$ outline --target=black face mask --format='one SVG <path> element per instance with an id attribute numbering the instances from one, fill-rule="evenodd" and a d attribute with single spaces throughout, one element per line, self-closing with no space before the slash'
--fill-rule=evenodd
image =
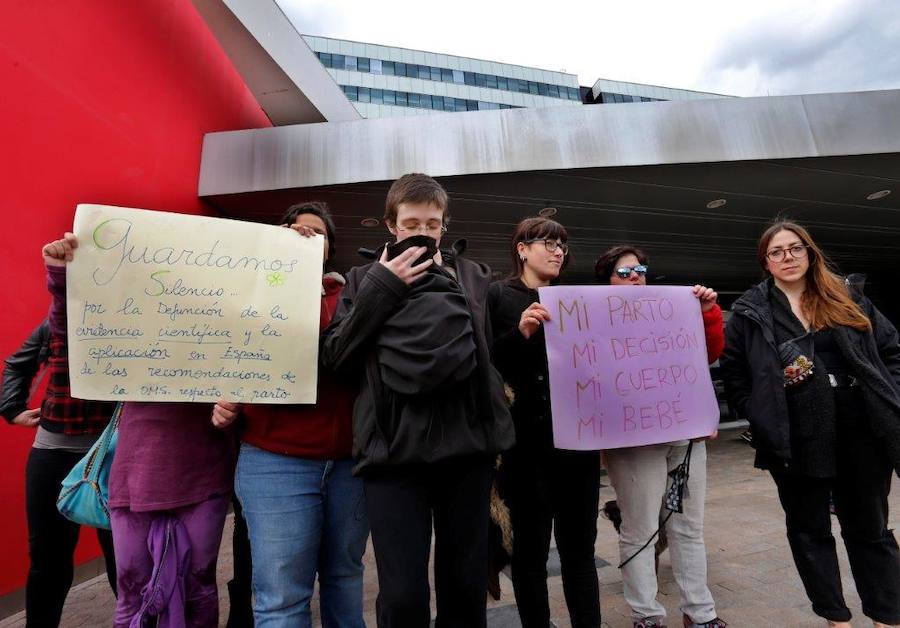
<path id="1" fill-rule="evenodd" d="M 412 265 L 418 265 L 434 257 L 438 251 L 436 239 L 423 234 L 419 234 L 386 246 L 388 260 L 393 259 L 409 248 L 422 247 L 428 248 Z"/>

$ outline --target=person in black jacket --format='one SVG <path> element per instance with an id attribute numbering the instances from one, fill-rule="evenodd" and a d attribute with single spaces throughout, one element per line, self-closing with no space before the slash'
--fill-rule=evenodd
<path id="1" fill-rule="evenodd" d="M 447 219 L 447 193 L 435 180 L 423 174 L 408 174 L 395 181 L 387 195 L 384 221 L 397 243 L 378 251 L 380 261 L 350 270 L 331 325 L 322 333 L 321 360 L 324 366 L 360 382 L 353 414 L 353 452 L 358 461 L 354 471 L 362 476 L 378 574 L 377 618 L 380 628 L 428 628 L 430 621 L 428 567 L 433 521 L 435 541 L 436 628 L 485 627 L 489 498 L 495 455 L 513 445 L 514 434 L 499 376 L 491 363 L 485 304 L 491 269 L 450 252 L 437 250 Z M 405 247 L 409 238 L 423 235 L 430 246 Z"/>
<path id="2" fill-rule="evenodd" d="M 56 504 L 62 481 L 98 437 L 98 432 L 74 435 L 52 433 L 42 427 L 42 408 L 28 409 L 27 403 L 36 385 L 35 378 L 42 367 L 52 371 L 50 323 L 46 318 L 30 335 L 17 352 L 5 359 L 0 412 L 8 423 L 36 430 L 34 443 L 30 451 L 25 472 L 25 491 L 28 528 L 30 565 L 26 586 L 26 626 L 43 628 L 58 626 L 74 572 L 74 555 L 81 526 L 68 520 L 58 512 Z M 109 531 L 97 529 L 97 537 L 104 555 L 110 587 L 115 595 L 116 573 L 112 539 Z M 63 386 L 55 386 L 52 380 L 50 388 L 67 397 L 68 375 L 62 374 Z M 75 417 L 83 406 L 79 401 L 68 398 L 68 406 Z"/>
<path id="3" fill-rule="evenodd" d="M 844 600 L 829 513 L 829 494 L 832 498 L 864 613 L 879 626 L 900 624 L 900 555 L 893 533 L 887 528 L 891 470 L 900 473 L 900 346 L 896 329 L 864 296 L 855 302 L 843 281 L 830 270 L 826 258 L 803 227 L 783 220 L 766 229 L 759 241 L 758 260 L 769 277 L 736 300 L 726 332 L 726 346 L 721 363 L 726 392 L 739 414 L 751 421 L 757 466 L 772 473 L 785 514 L 788 541 L 814 612 L 834 626 L 849 626 L 851 615 Z"/>
<path id="4" fill-rule="evenodd" d="M 516 434 L 516 445 L 503 456 L 498 484 L 510 508 L 513 536 L 511 563 L 513 587 L 523 628 L 546 628 L 550 621 L 546 569 L 552 528 L 554 530 L 560 559 L 564 594 L 573 628 L 597 628 L 600 624 L 599 586 L 594 556 L 599 500 L 599 452 L 557 450 L 553 445 L 548 368 L 543 323 L 551 319 L 549 312 L 539 301 L 537 289 L 556 280 L 567 261 L 567 232 L 561 224 L 547 218 L 528 218 L 519 223 L 510 242 L 514 272 L 511 277 L 491 284 L 488 299 L 494 343 L 494 359 L 513 395 L 512 413 Z"/>

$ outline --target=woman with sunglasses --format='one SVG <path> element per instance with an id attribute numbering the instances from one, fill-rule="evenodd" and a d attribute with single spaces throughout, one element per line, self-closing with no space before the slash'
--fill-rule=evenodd
<path id="1" fill-rule="evenodd" d="M 664 496 L 670 482 L 669 473 L 685 460 L 689 445 L 688 441 L 606 450 L 604 457 L 621 513 L 620 544 L 621 567 L 625 599 L 632 609 L 634 628 L 666 627 L 666 609 L 657 599 L 658 586 L 653 547 L 647 547 L 661 525 L 660 513 Z M 706 484 L 706 448 L 702 438 L 691 446 L 690 471 L 682 512 L 663 519 L 670 550 L 675 581 L 681 593 L 681 606 L 684 627 L 718 627 L 727 625 L 717 615 L 713 599 L 707 583 L 707 564 L 703 533 L 704 508 Z M 601 255 L 594 268 L 598 282 L 614 285 L 645 286 L 649 258 L 639 249 L 624 245 L 611 248 Z M 722 311 L 716 303 L 717 293 L 707 287 L 696 285 L 693 290 L 701 305 L 709 363 L 714 362 L 722 351 L 724 340 Z"/>
<path id="2" fill-rule="evenodd" d="M 768 277 L 735 302 L 721 365 L 728 396 L 740 415 L 750 420 L 757 467 L 770 471 L 785 513 L 788 543 L 814 612 L 828 621 L 829 626 L 850 626 L 851 614 L 844 599 L 829 511 L 831 495 L 864 614 L 877 626 L 900 625 L 900 555 L 894 535 L 888 528 L 888 501 L 892 469 L 900 474 L 900 346 L 896 329 L 865 297 L 851 295 L 845 282 L 830 269 L 828 261 L 805 228 L 783 220 L 766 229 L 758 243 L 757 260 Z"/>
<path id="3" fill-rule="evenodd" d="M 492 283 L 487 294 L 493 332 L 495 364 L 512 392 L 512 415 L 516 431 L 516 445 L 504 454 L 498 483 L 510 509 L 513 533 L 513 549 L 511 560 L 513 588 L 523 628 L 546 628 L 550 622 L 546 569 L 552 529 L 555 533 L 561 568 L 564 594 L 573 628 L 597 628 L 600 624 L 599 585 L 594 559 L 599 497 L 599 466 L 596 452 L 579 452 L 554 449 L 553 442 L 547 358 L 542 324 L 550 319 L 549 311 L 539 303 L 537 288 L 549 285 L 558 278 L 568 259 L 567 233 L 563 226 L 552 220 L 537 217 L 523 220 L 515 229 L 511 243 L 513 270 L 510 278 Z"/>

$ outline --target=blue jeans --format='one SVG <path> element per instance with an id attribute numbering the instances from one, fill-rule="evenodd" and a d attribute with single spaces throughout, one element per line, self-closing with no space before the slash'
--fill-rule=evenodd
<path id="1" fill-rule="evenodd" d="M 366 628 L 363 619 L 363 556 L 369 536 L 362 481 L 351 476 L 352 460 L 314 460 L 275 454 L 244 443 L 238 461 L 235 485 L 249 532 L 253 569 L 254 616 L 257 628 L 311 627 L 310 603 L 317 573 L 319 578 L 321 621 L 324 628 Z"/>

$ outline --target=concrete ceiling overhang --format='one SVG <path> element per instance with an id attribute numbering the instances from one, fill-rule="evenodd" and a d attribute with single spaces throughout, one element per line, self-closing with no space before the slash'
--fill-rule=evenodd
<path id="1" fill-rule="evenodd" d="M 761 275 L 755 256 L 755 242 L 767 221 L 784 214 L 807 224 L 844 272 L 866 272 L 877 282 L 893 282 L 900 265 L 900 91 L 892 91 L 495 111 L 379 119 L 210 134 L 205 138 L 199 194 L 228 217 L 274 222 L 290 203 L 317 198 L 330 203 L 338 224 L 338 267 L 357 264 L 356 247 L 377 245 L 388 238 L 383 226 L 368 228 L 359 225 L 363 217 L 381 218 L 386 190 L 392 180 L 406 172 L 423 171 L 438 177 L 450 192 L 452 221 L 448 238 L 467 237 L 470 255 L 504 272 L 510 268 L 508 242 L 514 224 L 549 204 L 559 209 L 557 217 L 569 230 L 573 256 L 565 277 L 571 281 L 591 281 L 594 260 L 601 251 L 616 243 L 631 242 L 648 249 L 653 279 L 670 283 L 704 282 L 725 290 L 742 290 Z M 870 201 L 868 194 L 890 188 L 894 194 Z M 725 198 L 727 205 L 709 210 L 707 203 Z"/>
<path id="2" fill-rule="evenodd" d="M 314 122 L 356 120 L 362 118 L 274 0 L 192 0 L 194 5 L 274 126 Z"/>

